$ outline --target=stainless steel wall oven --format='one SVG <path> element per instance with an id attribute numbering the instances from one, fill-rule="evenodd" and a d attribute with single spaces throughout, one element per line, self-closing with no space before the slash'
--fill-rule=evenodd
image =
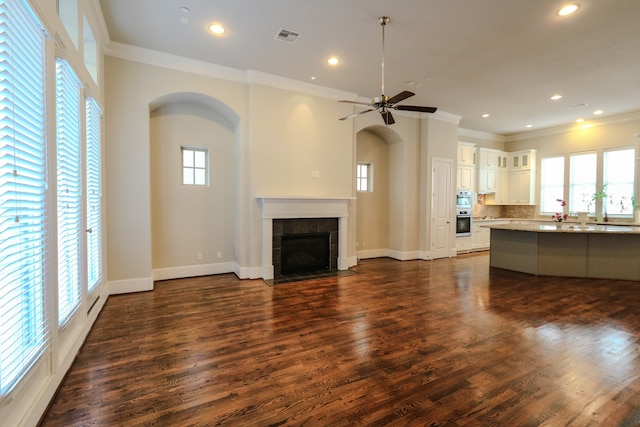
<path id="1" fill-rule="evenodd" d="M 471 235 L 472 218 L 471 209 L 457 209 L 456 220 L 456 237 L 469 236 Z"/>

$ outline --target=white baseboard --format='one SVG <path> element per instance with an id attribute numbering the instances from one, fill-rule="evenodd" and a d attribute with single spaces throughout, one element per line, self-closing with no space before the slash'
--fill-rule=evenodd
<path id="1" fill-rule="evenodd" d="M 398 251 L 396 250 L 388 249 L 388 256 L 394 259 L 403 261 L 420 259 L 419 258 L 419 251 Z"/>
<path id="2" fill-rule="evenodd" d="M 149 278 L 130 279 L 114 281 L 110 281 L 107 283 L 109 295 L 114 295 L 118 294 L 140 292 L 153 290 L 154 286 L 154 281 L 152 277 L 148 277 Z"/>
<path id="3" fill-rule="evenodd" d="M 360 250 L 356 252 L 357 258 L 360 259 L 367 259 L 384 257 L 388 257 L 388 249 L 373 249 L 371 250 Z"/>
<path id="4" fill-rule="evenodd" d="M 165 268 L 155 269 L 152 271 L 153 279 L 154 281 L 163 280 L 210 275 L 236 272 L 236 264 L 232 262 L 223 262 L 225 263 L 206 264 Z"/>
<path id="5" fill-rule="evenodd" d="M 423 259 L 420 251 L 400 251 L 387 248 L 379 249 L 365 250 L 357 251 L 357 259 L 367 259 L 374 258 L 387 257 L 402 261 L 412 260 L 419 259 Z"/>

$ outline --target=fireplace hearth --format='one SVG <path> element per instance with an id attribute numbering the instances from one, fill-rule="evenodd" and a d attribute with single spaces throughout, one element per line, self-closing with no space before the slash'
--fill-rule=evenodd
<path id="1" fill-rule="evenodd" d="M 273 219 L 273 237 L 272 254 L 275 278 L 293 274 L 323 272 L 337 270 L 338 250 L 338 218 L 301 218 L 297 219 Z"/>

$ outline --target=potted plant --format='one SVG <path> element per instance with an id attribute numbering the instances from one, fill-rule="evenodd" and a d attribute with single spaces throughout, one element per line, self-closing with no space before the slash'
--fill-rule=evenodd
<path id="1" fill-rule="evenodd" d="M 595 204 L 595 208 L 597 212 L 596 214 L 597 218 L 597 221 L 602 221 L 602 209 L 605 213 L 605 218 L 607 217 L 606 210 L 606 203 L 603 203 L 603 200 L 609 196 L 606 192 L 606 184 L 604 184 L 599 191 L 597 191 L 593 194 L 592 199 Z M 599 206 L 600 202 L 600 210 L 598 210 Z"/>

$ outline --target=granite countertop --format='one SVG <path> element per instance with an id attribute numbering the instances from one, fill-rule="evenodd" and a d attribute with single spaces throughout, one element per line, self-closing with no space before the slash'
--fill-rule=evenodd
<path id="1" fill-rule="evenodd" d="M 609 225 L 589 224 L 583 227 L 577 224 L 567 223 L 555 223 L 550 221 L 549 224 L 514 224 L 512 223 L 504 224 L 487 225 L 483 227 L 494 229 L 533 232 L 571 233 L 607 234 L 640 234 L 640 226 L 624 225 Z"/>

